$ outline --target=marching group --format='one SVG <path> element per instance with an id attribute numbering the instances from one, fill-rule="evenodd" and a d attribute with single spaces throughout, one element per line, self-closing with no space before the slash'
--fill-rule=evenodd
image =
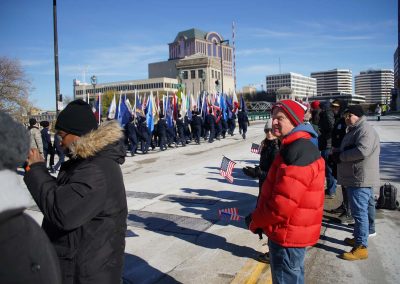
<path id="1" fill-rule="evenodd" d="M 46 157 L 50 155 L 50 172 L 59 169 L 57 164 L 53 167 L 51 155 L 51 140 L 48 135 L 48 123 L 43 123 L 40 132 L 35 120 L 30 121 L 29 136 L 25 128 L 0 111 L 0 122 L 2 143 L 0 149 L 0 180 L 7 190 L 2 191 L 0 203 L 1 267 L 2 280 L 15 283 L 120 283 L 123 268 L 126 224 L 128 210 L 122 172 L 120 166 L 125 161 L 127 145 L 123 142 L 128 140 L 130 153 L 135 154 L 138 142 L 141 142 L 141 151 L 144 155 L 150 146 L 165 150 L 169 144 L 176 143 L 185 146 L 191 139 L 199 144 L 202 137 L 210 143 L 226 134 L 233 135 L 234 125 L 227 128 L 221 114 L 210 112 L 203 121 L 198 113 L 194 112 L 191 120 L 179 117 L 171 130 L 161 115 L 153 134 L 145 127 L 143 117 L 133 118 L 124 130 L 117 121 L 110 121 L 99 126 L 89 105 L 80 99 L 67 105 L 60 113 L 55 124 L 56 133 L 54 145 L 61 148 L 54 152 L 65 154 L 69 159 L 63 163 L 57 178 L 50 175 Z M 334 101 L 320 110 L 317 102 L 312 105 L 310 118 L 306 106 L 294 100 L 282 100 L 273 106 L 271 119 L 267 123 L 264 129 L 266 136 L 261 145 L 260 167 L 243 169 L 246 174 L 259 179 L 259 194 L 255 211 L 246 217 L 246 224 L 253 233 L 268 235 L 269 253 L 260 257 L 270 262 L 274 283 L 303 283 L 305 248 L 316 244 L 319 238 L 323 214 L 324 198 L 335 198 L 337 184 L 341 184 L 344 199 L 343 206 L 334 210 L 354 219 L 354 238 L 346 238 L 345 242 L 354 247 L 340 256 L 348 261 L 368 258 L 368 237 L 374 234 L 373 188 L 379 185 L 379 136 L 366 120 L 363 110 L 359 105 L 345 106 L 343 102 Z M 23 213 L 30 199 L 18 184 L 15 169 L 25 161 L 24 181 L 31 195 L 43 214 L 43 234 L 32 219 Z M 244 110 L 238 110 L 239 127 L 244 140 L 249 122 Z M 135 132 L 136 140 L 130 136 Z M 140 133 L 147 133 L 144 139 Z"/>

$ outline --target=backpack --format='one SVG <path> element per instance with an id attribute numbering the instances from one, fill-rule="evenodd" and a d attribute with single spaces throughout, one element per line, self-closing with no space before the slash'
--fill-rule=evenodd
<path id="1" fill-rule="evenodd" d="M 384 185 L 380 187 L 380 193 L 376 206 L 377 209 L 385 209 L 394 210 L 398 208 L 399 207 L 399 203 L 397 200 L 397 188 L 393 185 L 389 183 L 385 183 Z"/>

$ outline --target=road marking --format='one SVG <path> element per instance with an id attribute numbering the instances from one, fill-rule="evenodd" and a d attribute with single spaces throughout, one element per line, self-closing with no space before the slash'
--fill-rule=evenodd
<path id="1" fill-rule="evenodd" d="M 242 268 L 236 275 L 231 284 L 240 284 L 244 283 L 248 284 L 265 283 L 272 283 L 272 279 L 270 269 L 270 265 L 263 263 L 250 259 L 245 264 Z"/>

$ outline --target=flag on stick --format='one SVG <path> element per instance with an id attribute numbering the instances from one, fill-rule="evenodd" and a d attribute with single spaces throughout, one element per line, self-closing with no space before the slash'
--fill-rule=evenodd
<path id="1" fill-rule="evenodd" d="M 233 183 L 233 179 L 232 174 L 233 169 L 236 163 L 233 161 L 224 156 L 223 157 L 220 169 L 220 175 L 224 177 L 228 182 Z"/>
<path id="2" fill-rule="evenodd" d="M 220 219 L 226 219 L 238 221 L 242 218 L 243 219 L 244 217 L 238 214 L 238 208 L 227 208 L 225 209 L 220 209 L 218 210 L 218 214 Z"/>
<path id="3" fill-rule="evenodd" d="M 251 151 L 252 153 L 259 154 L 261 153 L 261 146 L 259 144 L 253 143 L 252 142 Z"/>

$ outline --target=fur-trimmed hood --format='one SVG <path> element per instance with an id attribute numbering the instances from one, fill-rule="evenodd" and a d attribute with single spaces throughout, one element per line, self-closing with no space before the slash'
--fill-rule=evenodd
<path id="1" fill-rule="evenodd" d="M 110 121 L 103 124 L 97 129 L 90 132 L 82 136 L 75 142 L 71 144 L 69 148 L 72 158 L 81 158 L 85 159 L 91 157 L 92 157 L 106 149 L 113 151 L 113 156 L 116 155 L 116 158 L 125 157 L 125 153 L 121 143 L 124 135 L 123 130 L 117 121 Z"/>

